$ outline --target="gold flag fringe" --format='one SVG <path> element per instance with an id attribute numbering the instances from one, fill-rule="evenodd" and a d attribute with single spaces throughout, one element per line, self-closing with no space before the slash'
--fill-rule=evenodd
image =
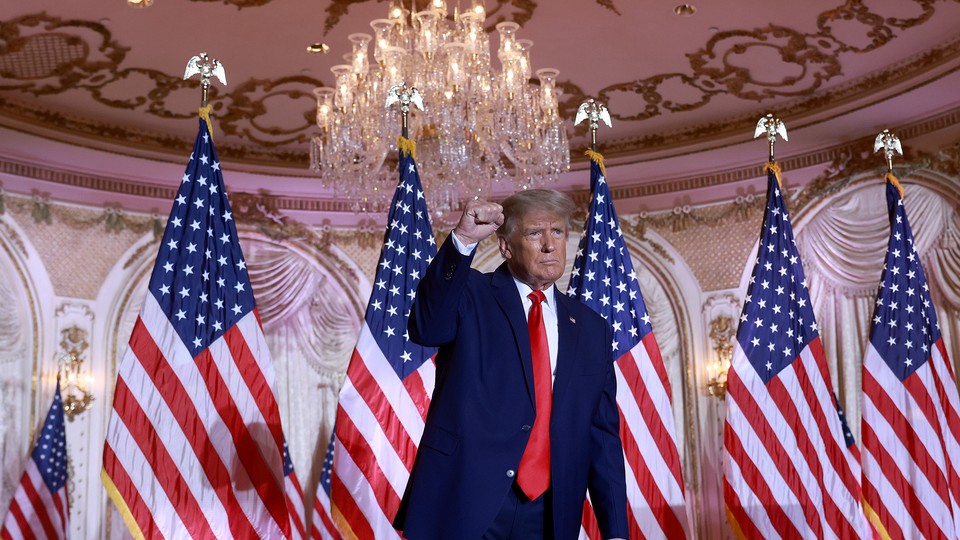
<path id="1" fill-rule="evenodd" d="M 199 115 L 201 119 L 205 120 L 206 124 L 207 124 L 209 133 L 213 138 L 213 129 L 210 114 L 212 110 L 212 105 L 207 105 L 199 108 Z"/>
<path id="2" fill-rule="evenodd" d="M 773 172 L 777 180 L 779 186 L 782 188 L 782 184 L 781 169 L 777 163 L 773 162 L 769 162 L 764 165 L 763 169 L 764 173 Z"/>
<path id="3" fill-rule="evenodd" d="M 899 192 L 902 200 L 904 197 L 904 189 L 901 184 L 897 178 L 892 172 L 889 172 L 884 175 L 885 180 L 890 182 L 894 187 L 896 187 Z"/>
<path id="4" fill-rule="evenodd" d="M 601 153 L 588 149 L 585 153 L 591 160 L 596 162 L 600 168 L 602 175 L 606 176 L 604 161 L 603 155 Z"/>
<path id="5" fill-rule="evenodd" d="M 400 136 L 398 139 L 398 147 L 401 153 L 405 156 L 410 156 L 415 159 L 416 157 L 416 143 L 410 139 Z"/>

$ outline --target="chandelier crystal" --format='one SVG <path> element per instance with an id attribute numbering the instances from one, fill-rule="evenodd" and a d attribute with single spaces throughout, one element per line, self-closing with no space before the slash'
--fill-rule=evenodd
<path id="1" fill-rule="evenodd" d="M 497 24 L 499 70 L 494 70 L 488 35 L 484 28 L 486 13 L 482 2 L 475 0 L 467 11 L 448 13 L 445 0 L 431 0 L 428 9 L 412 13 L 399 3 L 391 3 L 387 18 L 370 22 L 374 34 L 350 34 L 351 52 L 344 56 L 347 63 L 331 67 L 335 86 L 315 88 L 317 107 L 316 122 L 321 131 L 311 142 L 311 168 L 336 195 L 352 201 L 354 212 L 379 212 L 388 206 L 396 179 L 396 162 L 391 158 L 399 131 L 398 111 L 384 109 L 388 89 L 402 83 L 420 90 L 426 110 L 411 109 L 409 118 L 410 137 L 417 142 L 417 158 L 429 206 L 438 217 L 459 209 L 463 200 L 489 196 L 494 183 L 511 181 L 522 190 L 552 181 L 569 168 L 570 152 L 564 125 L 558 113 L 557 69 L 539 69 L 533 81 L 529 54 L 534 42 L 516 37 L 520 26 L 512 21 Z"/>

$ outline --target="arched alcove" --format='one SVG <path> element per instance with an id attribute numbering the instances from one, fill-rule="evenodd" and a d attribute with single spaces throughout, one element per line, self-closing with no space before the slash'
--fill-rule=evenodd
<path id="1" fill-rule="evenodd" d="M 40 362 L 48 354 L 52 355 L 55 344 L 44 335 L 44 313 L 50 311 L 53 290 L 47 273 L 28 238 L 9 214 L 0 216 L 0 304 L 0 369 L 0 508 L 6 509 L 19 483 L 37 425 L 48 407 L 53 395 L 56 367 L 53 362 Z M 46 373 L 53 377 L 43 377 Z"/>
<path id="2" fill-rule="evenodd" d="M 370 285 L 355 262 L 338 246 L 318 243 L 316 238 L 277 240 L 255 229 L 241 228 L 238 232 L 275 372 L 276 389 L 285 434 L 296 470 L 309 504 L 318 481 L 336 411 L 337 396 L 362 323 Z M 126 351 L 128 340 L 138 316 L 156 256 L 156 242 L 148 234 L 120 260 L 100 296 L 109 304 L 106 341 L 110 347 L 107 386 L 112 392 L 118 366 Z M 121 521 L 108 517 L 111 529 L 122 528 Z M 108 516 L 114 512 L 108 507 Z"/>
<path id="3" fill-rule="evenodd" d="M 875 174 L 862 174 L 851 178 L 844 188 L 829 196 L 815 200 L 796 212 L 795 233 L 819 326 L 821 338 L 839 398 L 848 415 L 853 433 L 859 441 L 860 427 L 861 369 L 890 232 L 884 180 Z M 902 180 L 905 191 L 904 201 L 914 236 L 916 250 L 921 259 L 939 318 L 939 324 L 956 371 L 960 347 L 960 285 L 957 281 L 957 270 L 960 266 L 960 201 L 957 181 L 931 171 L 919 170 Z"/>

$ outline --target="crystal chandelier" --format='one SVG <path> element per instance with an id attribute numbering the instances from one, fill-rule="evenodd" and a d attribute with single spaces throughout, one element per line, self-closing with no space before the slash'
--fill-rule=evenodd
<path id="1" fill-rule="evenodd" d="M 410 109 L 410 137 L 417 142 L 417 157 L 428 202 L 437 218 L 458 209 L 464 199 L 489 196 L 493 183 L 511 181 L 522 189 L 544 184 L 569 169 L 569 145 L 562 120 L 559 116 L 555 69 L 539 69 L 536 82 L 531 77 L 530 40 L 516 38 L 519 25 L 513 22 L 497 23 L 499 72 L 492 67 L 489 39 L 483 25 L 487 14 L 481 1 L 475 0 L 468 10 L 449 15 L 445 0 L 431 0 L 428 9 L 413 13 L 394 1 L 389 7 L 388 18 L 372 20 L 373 34 L 350 34 L 352 51 L 345 56 L 347 63 L 330 68 L 335 78 L 334 86 L 315 88 L 317 103 L 316 122 L 321 131 L 311 142 L 311 167 L 337 196 L 351 200 L 355 212 L 381 212 L 389 203 L 396 180 L 396 163 L 392 158 L 399 129 L 398 111 L 384 109 L 388 89 L 402 83 L 420 90 L 426 110 Z"/>

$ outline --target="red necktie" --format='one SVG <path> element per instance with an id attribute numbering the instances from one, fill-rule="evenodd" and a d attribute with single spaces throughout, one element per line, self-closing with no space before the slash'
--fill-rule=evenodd
<path id="1" fill-rule="evenodd" d="M 528 318 L 528 328 L 531 344 L 536 410 L 536 415 L 529 439 L 520 463 L 517 483 L 527 497 L 532 500 L 544 493 L 550 484 L 550 443 L 549 439 L 552 402 L 552 381 L 549 350 L 544 323 L 541 304 L 545 299 L 544 293 L 538 289 L 527 295 L 533 302 Z"/>

